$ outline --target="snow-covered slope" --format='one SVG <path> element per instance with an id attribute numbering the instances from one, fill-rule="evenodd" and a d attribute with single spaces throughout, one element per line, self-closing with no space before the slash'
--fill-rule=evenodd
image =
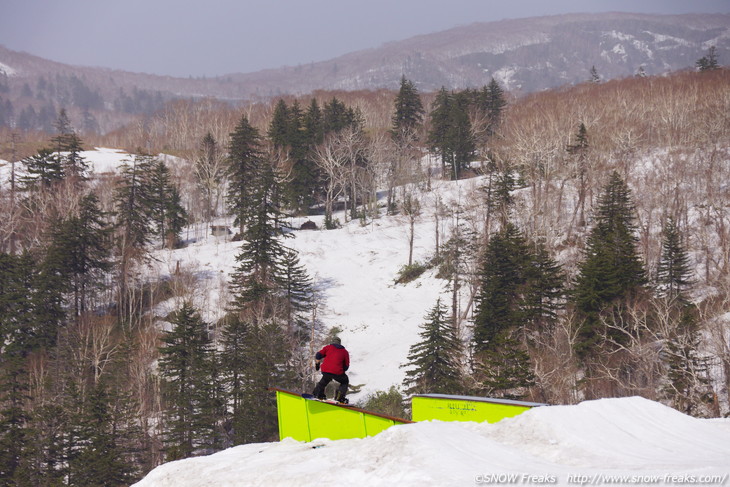
<path id="1" fill-rule="evenodd" d="M 304 444 L 288 439 L 281 442 L 239 446 L 208 456 L 167 463 L 153 470 L 137 487 L 268 486 L 309 486 L 332 485 L 370 486 L 457 486 L 495 484 L 539 485 L 610 484 L 635 485 L 725 485 L 730 473 L 730 420 L 705 420 L 693 418 L 646 399 L 635 397 L 584 402 L 575 406 L 552 406 L 533 409 L 519 416 L 493 424 L 427 422 L 396 426 L 372 438 L 332 441 L 323 439 Z"/>
<path id="2" fill-rule="evenodd" d="M 350 381 L 354 385 L 364 385 L 360 396 L 401 384 L 406 371 L 398 366 L 406 363 L 409 347 L 419 341 L 418 333 L 426 315 L 441 295 L 446 303 L 450 303 L 446 281 L 434 278 L 435 270 L 429 271 L 416 281 L 398 285 L 394 283 L 400 268 L 408 262 L 408 225 L 403 216 L 384 216 L 363 225 L 360 221 L 351 221 L 336 230 L 298 231 L 284 243 L 297 250 L 322 299 L 317 315 L 326 328 L 337 327 L 343 330 L 340 336 L 351 355 Z M 198 240 L 181 249 L 161 252 L 156 256 L 160 263 L 157 271 L 162 279 L 171 274 L 179 262 L 198 278 L 195 303 L 209 321 L 219 318 L 226 306 L 220 295 L 230 277 L 241 243 L 200 234 Z M 433 199 L 439 197 L 446 206 L 454 207 L 457 202 L 465 202 L 480 180 L 474 179 L 457 182 L 434 182 L 434 189 L 422 196 L 422 213 L 414 227 L 414 261 L 425 261 L 434 254 L 436 226 L 433 211 Z M 161 315 L 176 308 L 181 303 L 171 300 Z M 311 217 L 321 229 L 323 217 Z M 296 219 L 291 223 L 297 228 L 304 220 Z M 442 217 L 440 225 L 452 225 Z M 344 223 L 344 217 L 341 213 L 336 216 Z M 325 344 L 316 342 L 316 348 Z"/>
<path id="3" fill-rule="evenodd" d="M 132 156 L 125 152 L 117 149 L 103 148 L 96 148 L 92 150 L 83 151 L 79 154 L 84 160 L 88 162 L 90 172 L 97 174 L 115 172 L 124 161 L 131 160 Z M 0 159 L 0 184 L 5 184 L 11 179 L 11 162 Z M 21 177 L 25 175 L 23 163 L 16 162 L 15 167 L 16 177 Z"/>

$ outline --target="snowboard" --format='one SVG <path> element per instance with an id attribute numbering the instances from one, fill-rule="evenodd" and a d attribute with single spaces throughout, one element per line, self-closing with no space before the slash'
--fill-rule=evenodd
<path id="1" fill-rule="evenodd" d="M 353 405 L 346 403 L 342 403 L 338 402 L 333 399 L 319 399 L 314 396 L 314 395 L 306 393 L 302 393 L 301 396 L 305 399 L 317 401 L 344 407 L 353 407 Z"/>

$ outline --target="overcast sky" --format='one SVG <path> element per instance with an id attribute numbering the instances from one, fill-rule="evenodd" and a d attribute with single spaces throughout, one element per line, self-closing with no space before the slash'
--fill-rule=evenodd
<path id="1" fill-rule="evenodd" d="M 100 66 L 138 72 L 178 76 L 212 76 L 321 61 L 356 50 L 379 46 L 386 42 L 438 31 L 473 22 L 580 12 L 606 12 L 610 11 L 672 14 L 698 12 L 730 14 L 730 0 L 372 0 L 0 0 L 0 44 L 10 49 L 23 51 L 52 60 L 75 65 Z"/>

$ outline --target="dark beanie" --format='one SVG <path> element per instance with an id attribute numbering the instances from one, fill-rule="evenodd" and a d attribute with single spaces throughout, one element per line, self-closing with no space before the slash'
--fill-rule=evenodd
<path id="1" fill-rule="evenodd" d="M 340 337 L 337 336 L 332 339 L 332 344 L 336 344 L 341 345 L 341 341 Z"/>

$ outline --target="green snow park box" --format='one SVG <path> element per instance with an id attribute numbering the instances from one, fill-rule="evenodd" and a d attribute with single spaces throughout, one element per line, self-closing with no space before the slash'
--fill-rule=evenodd
<path id="1" fill-rule="evenodd" d="M 412 396 L 412 421 L 440 420 L 445 421 L 468 421 L 493 423 L 505 418 L 516 416 L 531 408 L 545 405 L 546 404 L 520 401 L 468 396 L 461 396 L 438 394 L 422 394 Z"/>
<path id="2" fill-rule="evenodd" d="M 354 407 L 342 406 L 303 398 L 300 394 L 273 387 L 276 394 L 280 440 L 289 437 L 299 441 L 307 442 L 317 438 L 328 438 L 333 440 L 355 438 L 362 438 L 375 435 L 393 425 L 411 423 L 411 421 L 393 417 Z"/>

